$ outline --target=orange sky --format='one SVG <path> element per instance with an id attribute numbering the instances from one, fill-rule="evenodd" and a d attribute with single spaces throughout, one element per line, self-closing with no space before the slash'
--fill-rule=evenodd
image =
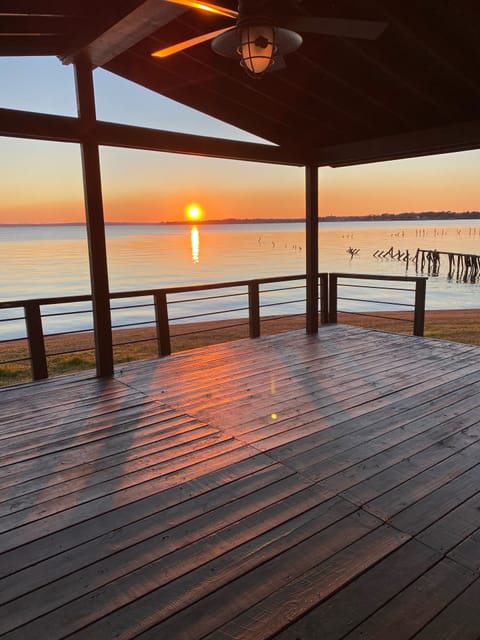
<path id="1" fill-rule="evenodd" d="M 106 221 L 119 222 L 133 221 L 144 222 L 183 220 L 185 206 L 190 202 L 198 202 L 204 210 L 206 219 L 274 217 L 302 217 L 304 213 L 304 171 L 300 168 L 272 166 L 125 150 L 103 149 L 101 153 Z M 480 210 L 480 182 L 477 177 L 477 166 L 480 160 L 480 152 L 465 153 L 339 169 L 320 168 L 320 215 L 351 215 L 390 212 L 438 210 Z M 0 148 L 3 158 L 8 158 L 1 172 L 0 223 L 45 223 L 83 221 L 84 215 L 81 167 L 79 149 L 74 145 L 15 140 L 0 138 Z"/>
<path id="2" fill-rule="evenodd" d="M 237 218 L 304 217 L 304 172 L 302 168 L 275 166 L 118 149 L 103 148 L 101 152 L 102 173 L 106 221 L 119 222 L 133 221 L 146 222 L 183 220 L 185 205 L 196 201 L 204 210 L 206 219 Z M 407 211 L 480 210 L 480 184 L 477 167 L 480 163 L 480 151 L 336 169 L 320 168 L 320 214 L 343 216 Z M 0 223 L 43 223 L 84 221 L 84 212 L 80 151 L 77 145 L 0 138 L 2 169 L 0 176 Z M 97 113 L 100 119 L 249 140 L 251 136 L 185 108 L 103 71 L 96 70 Z M 0 59 L 0 76 L 3 82 L 0 106 L 74 115 L 76 109 L 71 68 L 60 65 L 58 60 L 48 59 Z M 52 78 L 49 92 L 34 91 L 39 77 L 44 81 L 46 75 Z"/>

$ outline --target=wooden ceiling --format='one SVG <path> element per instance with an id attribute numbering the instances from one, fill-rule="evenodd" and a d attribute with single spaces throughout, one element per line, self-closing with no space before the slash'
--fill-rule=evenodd
<path id="1" fill-rule="evenodd" d="M 308 0 L 297 4 L 291 0 L 276 0 L 275 5 L 285 12 L 317 16 L 381 20 L 389 23 L 385 31 L 375 42 L 304 33 L 301 49 L 285 58 L 287 66 L 257 80 L 249 78 L 236 61 L 216 55 L 207 42 L 165 59 L 152 59 L 151 52 L 163 46 L 233 24 L 230 19 L 156 0 L 120 0 L 99 2 L 90 0 L 0 0 L 0 56 L 55 55 L 68 64 L 81 54 L 88 55 L 93 64 L 274 143 L 309 163 L 341 165 L 480 148 L 480 3 L 476 0 Z M 237 9 L 235 0 L 217 2 L 228 8 Z"/>

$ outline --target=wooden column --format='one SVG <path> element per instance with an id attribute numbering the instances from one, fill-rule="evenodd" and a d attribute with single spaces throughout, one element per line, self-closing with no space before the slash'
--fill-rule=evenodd
<path id="1" fill-rule="evenodd" d="M 306 315 L 306 331 L 310 334 L 314 334 L 318 333 L 319 320 L 318 319 L 319 306 L 318 297 L 318 272 L 319 268 L 318 251 L 318 167 L 314 165 L 307 165 L 306 170 L 306 281 L 306 296 L 307 300 Z"/>
<path id="2" fill-rule="evenodd" d="M 99 151 L 99 147 L 96 138 L 96 114 L 92 67 L 87 59 L 80 59 L 75 64 L 75 71 L 78 113 L 81 125 L 81 145 L 85 202 L 92 296 L 93 302 L 93 320 L 95 336 L 96 366 L 98 377 L 105 377 L 113 375 L 113 357 L 112 336 L 107 259 Z"/>

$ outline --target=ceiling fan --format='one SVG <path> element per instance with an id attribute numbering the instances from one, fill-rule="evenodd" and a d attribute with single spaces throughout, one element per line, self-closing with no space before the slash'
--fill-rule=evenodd
<path id="1" fill-rule="evenodd" d="M 352 19 L 316 17 L 305 15 L 300 6 L 301 0 L 238 0 L 238 12 L 209 2 L 191 0 L 163 0 L 170 3 L 208 12 L 236 20 L 235 25 L 201 35 L 153 52 L 152 57 L 163 58 L 211 39 L 213 51 L 221 55 L 239 59 L 241 65 L 250 76 L 258 78 L 268 71 L 282 68 L 286 66 L 283 56 L 298 49 L 303 42 L 302 37 L 296 31 L 333 36 L 371 40 L 378 38 L 387 26 L 386 22 Z M 282 15 L 282 7 L 291 8 L 296 11 L 301 15 Z"/>

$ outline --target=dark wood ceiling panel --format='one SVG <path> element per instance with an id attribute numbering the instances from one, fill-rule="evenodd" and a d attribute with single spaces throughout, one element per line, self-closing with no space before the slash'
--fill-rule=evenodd
<path id="1" fill-rule="evenodd" d="M 310 161 L 314 153 L 322 163 L 331 155 L 338 164 L 375 159 L 476 147 L 478 129 L 463 125 L 478 120 L 480 99 L 480 3 L 476 0 L 417 0 L 413 3 L 402 0 L 353 0 L 279 0 L 265 4 L 272 12 L 323 17 L 387 21 L 388 27 L 377 40 L 367 41 L 307 33 L 301 49 L 285 57 L 286 68 L 275 70 L 256 81 L 247 76 L 236 61 L 214 54 L 208 41 L 163 60 L 151 59 L 152 50 L 234 24 L 230 19 L 195 10 L 166 13 L 166 20 L 155 23 L 152 0 L 122 0 L 101 2 L 90 0 L 0 0 L 0 40 L 0 55 L 57 55 L 63 59 L 87 52 L 114 32 L 113 59 L 104 63 L 105 68 L 150 89 L 295 152 L 301 152 Z M 128 32 L 130 17 L 133 11 L 141 11 L 145 21 L 137 39 Z M 218 0 L 228 9 L 237 9 L 237 0 Z"/>

